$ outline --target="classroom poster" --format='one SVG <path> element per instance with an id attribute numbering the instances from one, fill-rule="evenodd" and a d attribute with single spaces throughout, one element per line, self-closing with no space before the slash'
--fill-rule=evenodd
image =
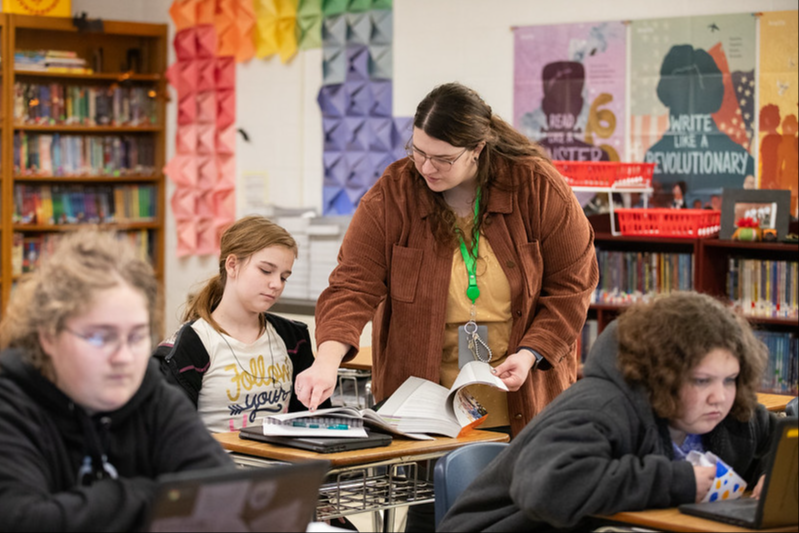
<path id="1" fill-rule="evenodd" d="M 673 187 L 680 181 L 685 182 L 687 206 L 710 204 L 712 196 L 721 195 L 721 188 L 741 188 L 747 176 L 754 176 L 755 64 L 756 17 L 749 13 L 631 21 L 630 112 L 630 159 L 656 163 L 653 179 L 653 205 L 668 205 Z"/>
<path id="2" fill-rule="evenodd" d="M 626 160 L 624 152 L 626 29 L 622 22 L 587 23 L 520 27 L 514 30 L 514 127 L 546 148 L 553 159 L 560 160 L 593 161 Z"/>
<path id="3" fill-rule="evenodd" d="M 797 104 L 799 100 L 797 58 L 799 43 L 798 11 L 764 12 L 760 20 L 759 127 L 759 163 L 758 182 L 761 189 L 791 189 L 791 212 L 794 217 L 799 216 L 797 200 L 797 185 L 799 150 L 797 143 Z"/>

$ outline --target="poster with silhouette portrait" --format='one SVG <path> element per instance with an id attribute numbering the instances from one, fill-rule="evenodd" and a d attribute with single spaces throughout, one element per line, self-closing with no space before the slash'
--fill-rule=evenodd
<path id="1" fill-rule="evenodd" d="M 686 183 L 685 200 L 691 206 L 697 198 L 704 205 L 710 204 L 711 197 L 720 195 L 723 188 L 742 188 L 747 176 L 755 175 L 754 149 L 756 34 L 756 19 L 750 13 L 640 20 L 631 21 L 631 44 L 630 159 L 655 163 L 652 206 L 667 206 L 673 201 L 672 190 L 677 182 Z"/>
<path id="2" fill-rule="evenodd" d="M 799 146 L 797 142 L 797 103 L 799 99 L 799 71 L 797 54 L 799 49 L 799 20 L 795 11 L 764 12 L 760 18 L 760 54 L 758 87 L 759 93 L 759 189 L 786 189 L 791 191 L 791 201 L 790 212 L 794 217 L 799 216 L 799 204 L 797 200 L 799 167 Z"/>
<path id="3" fill-rule="evenodd" d="M 536 141 L 556 160 L 583 161 L 624 161 L 625 117 L 626 28 L 620 21 L 572 24 L 518 27 L 514 29 L 514 126 L 529 138 Z M 584 206 L 592 197 L 594 193 L 577 193 L 578 198 Z"/>
<path id="4" fill-rule="evenodd" d="M 624 144 L 626 27 L 620 21 L 520 27 L 514 29 L 514 127 L 546 148 L 553 159 L 579 161 L 621 160 Z"/>

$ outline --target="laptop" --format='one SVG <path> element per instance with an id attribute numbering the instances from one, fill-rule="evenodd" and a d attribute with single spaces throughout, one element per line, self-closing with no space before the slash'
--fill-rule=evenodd
<path id="1" fill-rule="evenodd" d="M 683 513 L 752 529 L 761 529 L 799 524 L 799 431 L 796 417 L 786 417 L 778 420 L 777 429 L 770 451 L 764 484 L 760 498 L 756 500 L 746 497 L 731 501 L 685 504 L 679 506 L 679 510 Z"/>
<path id="2" fill-rule="evenodd" d="M 389 446 L 393 439 L 391 435 L 375 432 L 366 427 L 367 437 L 293 437 L 264 435 L 261 426 L 248 426 L 241 429 L 240 434 L 241 438 L 272 444 L 287 446 L 319 453 L 333 453 L 368 448 Z"/>
<path id="3" fill-rule="evenodd" d="M 330 461 L 315 460 L 300 463 L 280 465 L 263 468 L 221 468 L 189 471 L 159 476 L 156 496 L 150 509 L 144 531 L 155 532 L 193 531 L 198 532 L 231 531 L 306 531 L 315 514 L 321 484 L 330 467 Z"/>

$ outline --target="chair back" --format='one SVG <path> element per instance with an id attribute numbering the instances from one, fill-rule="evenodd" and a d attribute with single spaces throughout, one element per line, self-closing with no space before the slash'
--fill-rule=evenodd
<path id="1" fill-rule="evenodd" d="M 480 442 L 466 445 L 452 451 L 437 460 L 434 470 L 435 517 L 436 528 L 448 510 L 462 492 L 495 457 L 508 446 L 508 443 L 492 442 L 478 443 Z"/>
<path id="2" fill-rule="evenodd" d="M 790 416 L 795 417 L 799 416 L 798 413 L 798 409 L 797 402 L 799 401 L 799 397 L 795 397 L 787 403 L 785 410 L 786 416 Z"/>

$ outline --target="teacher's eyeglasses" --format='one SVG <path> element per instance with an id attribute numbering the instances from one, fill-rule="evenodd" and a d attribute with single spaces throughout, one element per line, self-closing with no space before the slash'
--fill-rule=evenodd
<path id="1" fill-rule="evenodd" d="M 408 158 L 416 164 L 419 169 L 424 165 L 425 161 L 429 160 L 434 168 L 439 171 L 444 172 L 450 170 L 457 161 L 468 149 L 466 148 L 454 158 L 448 158 L 437 156 L 429 156 L 417 148 L 412 144 L 406 145 L 406 151 Z"/>

